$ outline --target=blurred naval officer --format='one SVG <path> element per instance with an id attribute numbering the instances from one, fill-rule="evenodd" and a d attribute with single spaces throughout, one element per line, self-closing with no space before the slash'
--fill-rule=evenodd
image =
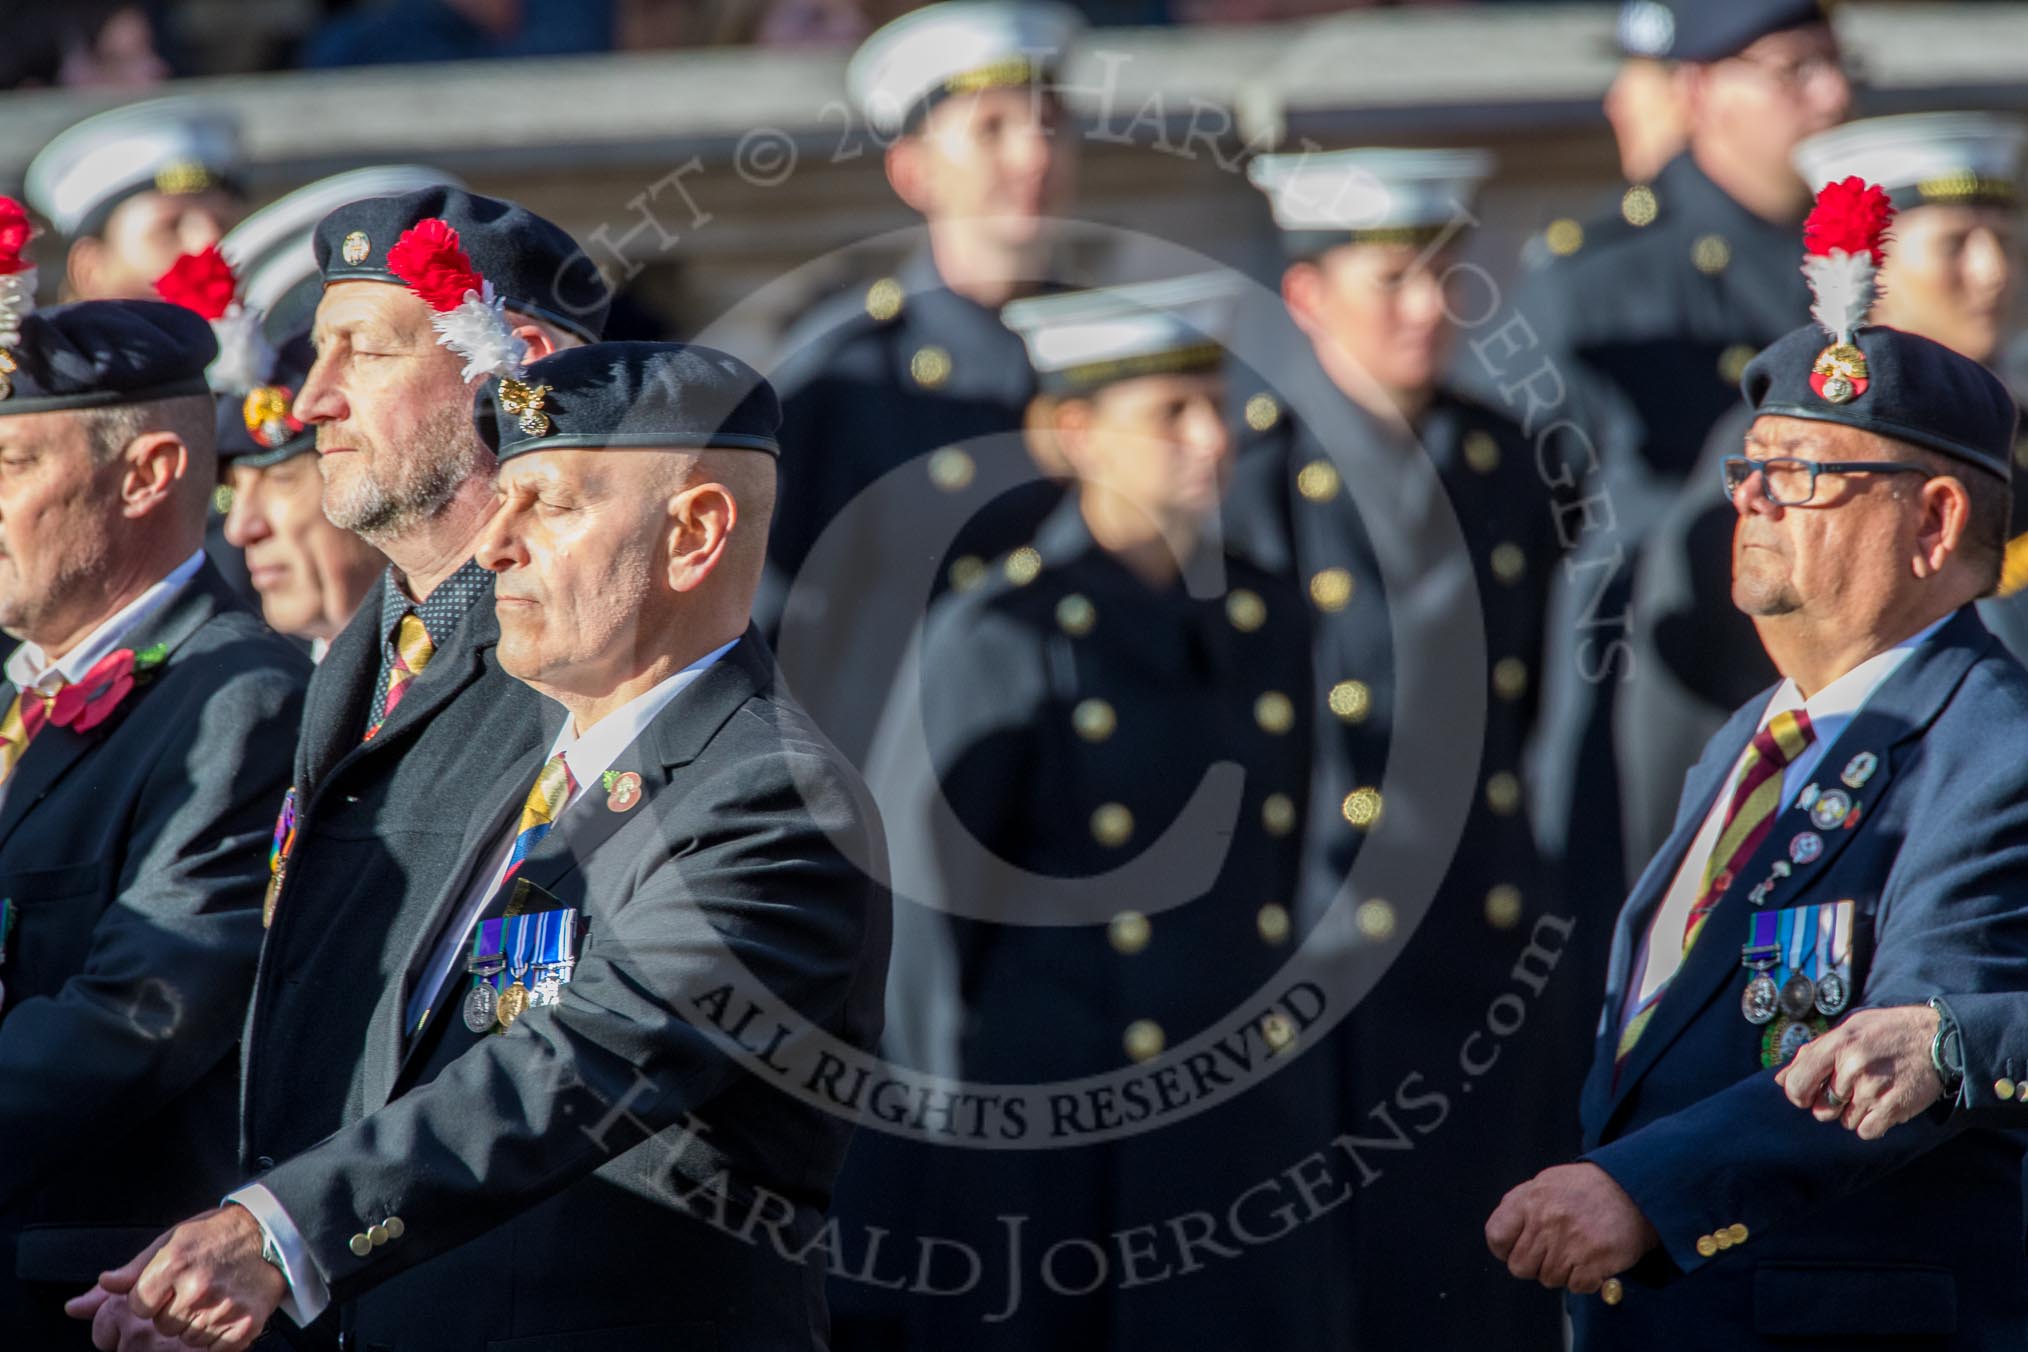
<path id="1" fill-rule="evenodd" d="M 1062 490 L 1032 463 L 1019 431 L 1034 383 L 1021 343 L 1000 321 L 1006 301 L 1046 287 L 1057 219 L 1071 207 L 1077 139 L 1054 87 L 1079 21 L 1075 11 L 1052 0 L 951 0 L 911 12 L 870 36 L 851 60 L 847 81 L 871 129 L 890 142 L 884 165 L 893 191 L 924 219 L 923 242 L 895 272 L 816 308 L 787 337 L 776 374 L 785 402 L 783 492 L 758 616 L 777 642 L 787 680 L 848 757 L 862 757 L 891 684 L 898 655 L 930 598 L 950 584 L 976 581 L 986 561 L 1028 540 Z"/>
<path id="2" fill-rule="evenodd" d="M 484 384 L 472 425 L 499 459 L 501 507 L 477 540 L 477 558 L 497 577 L 498 661 L 551 704 L 543 758 L 484 788 L 484 806 L 454 823 L 467 844 L 425 923 L 407 931 L 389 980 L 362 974 L 360 995 L 375 1007 L 360 1058 L 370 1085 L 363 1116 L 283 1160 L 218 1210 L 185 1223 L 111 1280 L 167 1332 L 236 1352 L 286 1296 L 298 1318 L 331 1303 L 358 1352 L 486 1352 L 501 1347 L 641 1352 L 700 1347 L 806 1352 L 825 1345 L 824 1262 L 797 1256 L 817 1242 L 851 1119 L 787 1088 L 781 1069 L 808 1066 L 819 1052 L 869 1053 L 878 1034 L 889 928 L 878 825 L 856 774 L 774 684 L 771 658 L 748 616 L 763 564 L 780 408 L 770 387 L 745 363 L 706 348 L 632 342 L 575 347 Z M 727 1035 L 765 1001 L 783 1030 L 758 1063 Z M 264 1234 L 283 1270 L 262 1260 Z"/>
<path id="3" fill-rule="evenodd" d="M 212 483 L 212 407 L 203 372 L 216 344 L 201 319 L 162 302 L 94 300 L 9 319 L 0 353 L 0 628 L 19 640 L 0 681 L 0 923 L 0 1117 L 9 1145 L 0 1168 L 0 1323 L 11 1346 L 58 1349 L 90 1346 L 86 1329 L 61 1317 L 62 1286 L 76 1285 L 161 1218 L 211 1203 L 238 1175 L 232 1147 L 237 1042 L 258 949 L 264 841 L 298 724 L 309 665 L 229 591 L 199 550 Z M 132 1323 L 118 1302 L 103 1315 L 109 1329 Z"/>
<path id="4" fill-rule="evenodd" d="M 1041 383 L 1030 424 L 1077 473 L 1077 487 L 1029 543 L 1001 557 L 977 588 L 948 594 L 933 608 L 916 668 L 906 668 L 874 753 L 872 783 L 888 824 L 900 915 L 889 989 L 889 1054 L 912 1066 L 972 1082 L 1037 1086 L 1102 1074 L 1145 1082 L 1120 1091 L 1139 1130 L 1102 1145 L 1063 1141 L 1024 1151 L 925 1145 L 907 1207 L 865 1220 L 953 1238 L 986 1253 L 1005 1248 L 1003 1214 L 1021 1214 L 1034 1246 L 1097 1244 L 1191 1211 L 1213 1214 L 1331 1137 L 1336 1070 L 1278 1004 L 1278 972 L 1296 950 L 1294 912 L 1312 712 L 1304 603 L 1293 587 L 1220 547 L 1215 518 L 1235 447 L 1224 417 L 1223 345 L 1238 277 L 1207 275 L 1027 299 L 1007 306 L 1007 323 L 1024 337 Z M 1220 1262 L 1150 1251 L 1163 1280 L 1112 1280 L 1080 1293 L 1034 1280 L 1019 1300 L 999 1275 L 963 1298 L 901 1297 L 911 1346 L 1168 1348 L 1193 1338 L 1264 1347 L 1334 1346 L 1344 1339 L 1347 1284 L 1329 1225 L 1281 1228 L 1262 1218 L 1252 1247 L 1225 1233 Z M 1181 1090 L 1186 1053 L 1207 1033 L 1226 1038 L 1234 1067 L 1288 1054 L 1294 1063 L 1186 1121 L 1151 1110 L 1150 1083 Z"/>
<path id="5" fill-rule="evenodd" d="M 1516 1188 L 1487 1223 L 1488 1242 L 1518 1278 L 1570 1289 L 1577 1347 L 2002 1349 L 2028 1338 L 2028 1262 L 2022 1253 L 2021 1137 L 1930 1121 L 1866 1141 L 1795 1110 L 1774 1072 L 1853 1008 L 1919 1004 L 1937 993 L 2019 992 L 2028 976 L 2028 765 L 1992 750 L 2028 734 L 2028 674 L 1979 620 L 1974 601 L 1994 588 L 2003 556 L 2018 413 L 2003 384 L 1982 365 L 1927 338 L 1866 322 L 1866 284 L 1887 202 L 1855 177 L 1828 186 L 1812 219 L 1811 260 L 1822 321 L 1786 335 L 1748 365 L 1743 388 L 1755 418 L 1748 441 L 1722 468 L 1736 513 L 1732 599 L 1751 616 L 1782 680 L 1737 710 L 1687 778 L 1674 830 L 1630 894 L 1616 937 L 1591 1073 L 1583 1093 L 1584 1153 Z"/>
<path id="6" fill-rule="evenodd" d="M 69 243 L 63 289 L 69 298 L 155 298 L 154 283 L 178 257 L 217 243 L 245 212 L 238 177 L 243 157 L 239 121 L 229 110 L 192 99 L 172 98 L 127 105 L 90 117 L 57 135 L 36 155 L 25 173 L 25 196 Z"/>
<path id="7" fill-rule="evenodd" d="M 1621 62 L 1603 100 L 1603 109 L 1615 137 L 1622 176 L 1630 183 L 1647 183 L 1685 147 L 1687 115 L 1685 90 L 1669 53 L 1675 38 L 1675 6 L 1659 0 L 1624 0 L 1615 22 L 1615 45 Z"/>
<path id="8" fill-rule="evenodd" d="M 1492 386 L 1532 437 L 1555 428 L 1563 444 L 1544 453 L 1560 487 L 1573 495 L 1558 524 L 1571 551 L 1553 594 L 1543 677 L 1544 722 L 1530 759 L 1538 833 L 1553 856 L 1583 861 L 1567 878 L 1589 912 L 1610 914 L 1637 859 L 1625 855 L 1612 736 L 1615 703 L 1624 686 L 1640 679 L 1631 636 L 1644 620 L 1629 604 L 1633 568 L 1649 530 L 1693 466 L 1713 423 L 1732 403 L 1745 360 L 1786 331 L 1806 304 L 1796 233 L 1809 193 L 1789 160 L 1796 142 L 1843 120 L 1852 96 L 1837 38 L 1818 0 L 1703 0 L 1674 7 L 1666 59 L 1676 64 L 1688 112 L 1687 147 L 1647 182 L 1629 185 L 1614 212 L 1584 220 L 1558 220 L 1530 245 L 1530 271 L 1515 302 L 1523 327 L 1477 346 L 1467 368 Z"/>
<path id="9" fill-rule="evenodd" d="M 1310 926 L 1348 889 L 1361 892 L 1368 935 L 1387 938 L 1387 971 L 1336 1036 L 1348 1079 L 1341 1110 L 1353 1129 L 1413 1071 L 1451 1062 L 1538 933 L 1562 946 L 1576 920 L 1543 875 L 1520 786 L 1521 751 L 1535 712 L 1545 600 L 1558 557 L 1552 501 L 1530 442 L 1506 416 L 1452 390 L 1442 376 L 1457 333 L 1444 289 L 1492 157 L 1482 150 L 1368 149 L 1258 157 L 1248 172 L 1270 199 L 1288 260 L 1279 289 L 1291 328 L 1288 356 L 1271 364 L 1272 385 L 1247 384 L 1234 401 L 1244 441 L 1226 515 L 1230 542 L 1300 589 L 1314 653 L 1313 700 L 1305 715 L 1318 732 L 1297 915 Z M 1462 1119 L 1391 1169 L 1389 1182 L 1347 1209 L 1357 1272 L 1386 1275 L 1354 1289 L 1359 1347 L 1461 1341 L 1490 1318 L 1522 1344 L 1554 1335 L 1555 1303 L 1518 1289 L 1486 1259 L 1474 1225 L 1512 1175 L 1577 1130 L 1568 1106 L 1582 1068 L 1569 1046 L 1582 1027 L 1576 980 L 1562 976 L 1474 1088 L 1469 1112 L 1507 1127 L 1489 1136 Z M 1411 889 L 1354 879 L 1371 838 L 1439 865 Z M 1413 784 L 1397 768 L 1406 759 L 1452 767 L 1448 782 Z M 1446 743 L 1417 742 L 1441 727 Z M 1418 892 L 1428 911 L 1401 905 Z"/>
<path id="10" fill-rule="evenodd" d="M 2017 327 L 2023 152 L 2028 126 L 2015 117 L 1981 113 L 1922 113 L 1861 120 L 1808 138 L 1796 150 L 1797 167 L 1813 188 L 1855 174 L 1886 189 L 1898 211 L 1881 269 L 1874 321 L 1935 340 L 1988 367 L 1996 367 Z M 1633 606 L 1644 622 L 1633 638 L 1640 675 L 1626 687 L 1615 730 L 1631 852 L 1638 858 L 1652 853 L 1668 835 L 1684 773 L 1731 710 L 1776 677 L 1750 622 L 1730 601 L 1730 540 L 1736 513 L 1713 489 L 1723 457 L 1739 453 L 1752 417 L 1742 405 L 1720 420 L 1710 436 L 1698 469 L 1655 528 L 1637 575 Z M 2010 595 L 1980 602 L 1986 622 L 2017 651 L 2028 626 L 2028 602 Z M 2012 592 L 2028 579 L 2028 564 L 2003 572 L 2002 592 Z"/>

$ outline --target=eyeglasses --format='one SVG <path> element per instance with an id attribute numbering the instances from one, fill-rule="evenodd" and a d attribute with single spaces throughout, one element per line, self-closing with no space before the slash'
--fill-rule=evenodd
<path id="1" fill-rule="evenodd" d="M 1927 479 L 1934 476 L 1919 466 L 1901 462 L 1871 461 L 1845 461 L 1823 462 L 1787 457 L 1759 460 L 1742 455 L 1726 456 L 1721 465 L 1726 496 L 1733 499 L 1753 475 L 1760 474 L 1763 495 L 1768 502 L 1781 506 L 1801 506 L 1813 501 L 1818 476 L 1822 474 L 1881 473 L 1913 473 Z"/>
<path id="2" fill-rule="evenodd" d="M 1813 54 L 1794 61 L 1741 53 L 1729 59 L 1751 69 L 1774 83 L 1791 92 L 1799 91 L 1815 80 L 1835 74 L 1856 84 L 1856 72 L 1840 54 Z"/>

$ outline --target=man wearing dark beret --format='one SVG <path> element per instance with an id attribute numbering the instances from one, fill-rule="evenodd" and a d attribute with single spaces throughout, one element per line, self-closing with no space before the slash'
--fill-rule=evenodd
<path id="1" fill-rule="evenodd" d="M 543 701 L 499 668 L 491 576 L 471 555 L 494 502 L 494 453 L 471 428 L 472 400 L 485 372 L 506 371 L 597 334 L 606 308 L 597 273 L 565 231 L 513 204 L 440 185 L 339 206 L 317 228 L 314 247 L 325 285 L 312 330 L 316 358 L 292 404 L 293 416 L 314 427 L 325 515 L 384 553 L 392 565 L 333 643 L 310 686 L 291 787 L 270 806 L 274 846 L 264 917 L 268 925 L 243 1042 L 239 1134 L 243 1185 L 208 1223 L 221 1240 L 275 1240 L 273 1280 L 290 1282 L 291 1335 L 310 1348 L 336 1345 L 336 1318 L 318 1323 L 302 1255 L 264 1225 L 274 1217 L 260 1174 L 359 1117 L 401 1026 L 375 1020 L 382 999 L 405 979 L 404 959 L 429 926 L 472 823 L 500 784 L 532 775 L 547 735 Z"/>
<path id="2" fill-rule="evenodd" d="M 815 1053 L 870 1054 L 879 1033 L 889 928 L 881 832 L 855 773 L 773 681 L 773 659 L 748 617 L 765 556 L 780 411 L 772 390 L 753 370 L 718 352 L 672 344 L 608 344 L 561 353 L 527 368 L 528 401 L 505 379 L 483 391 L 476 425 L 500 460 L 501 510 L 479 538 L 477 558 L 496 577 L 501 667 L 550 700 L 561 719 L 538 770 L 492 784 L 437 908 L 410 936 L 400 984 L 381 995 L 364 1115 L 262 1174 L 275 1216 L 297 1235 L 296 1299 L 312 1284 L 342 1308 L 352 1347 L 400 1352 L 519 1347 L 631 1352 L 707 1346 L 805 1351 L 825 1344 L 824 1261 L 811 1261 L 851 1122 L 788 1088 Z M 165 1330 L 225 1350 L 245 1347 L 277 1302 L 256 1232 L 227 1247 L 191 1224 L 110 1280 Z M 744 1065 L 724 1035 L 736 1022 L 768 1055 Z M 755 1243 L 749 1212 L 765 1218 L 770 1238 Z"/>
<path id="3" fill-rule="evenodd" d="M 10 1347 L 89 1347 L 89 1330 L 63 1317 L 63 1297 L 168 1219 L 211 1202 L 239 1177 L 232 1149 L 237 1040 L 259 945 L 260 854 L 297 730 L 309 665 L 238 600 L 200 553 L 213 476 L 212 410 L 203 370 L 216 349 L 209 327 L 188 311 L 158 302 L 96 300 L 21 318 L 0 355 L 0 628 L 18 641 L 0 682 L 0 1074 L 0 1129 L 9 1144 L 0 1157 L 0 1326 Z M 100 1309 L 102 1328 L 136 1330 L 123 1300 Z"/>
<path id="4" fill-rule="evenodd" d="M 1886 194 L 1853 178 L 1826 188 L 1805 230 L 1820 323 L 1786 335 L 1748 365 L 1742 387 L 1755 416 L 1743 453 L 1726 460 L 1723 480 L 1735 507 L 1732 600 L 1751 617 L 1782 681 L 1735 713 L 1688 776 L 1673 833 L 1635 886 L 1617 925 L 1593 1066 L 1581 1100 L 1585 1153 L 1513 1190 L 1486 1224 L 1491 1247 L 1517 1277 L 1568 1289 L 1578 1348 L 2020 1348 L 2028 1334 L 2019 1136 L 1931 1119 L 1871 1141 L 1812 1119 L 1785 1100 L 1780 1068 L 1802 1053 L 1785 1086 L 1834 1118 L 1853 1107 L 1857 1076 L 1826 1075 L 1809 1045 L 1855 1008 L 1920 1005 L 1934 994 L 2018 991 L 2028 979 L 2028 764 L 2011 751 L 2028 735 L 2028 673 L 1984 626 L 1973 603 L 1997 584 L 2008 520 L 2016 406 L 1985 367 L 1929 339 L 1865 321 L 1889 209 Z"/>

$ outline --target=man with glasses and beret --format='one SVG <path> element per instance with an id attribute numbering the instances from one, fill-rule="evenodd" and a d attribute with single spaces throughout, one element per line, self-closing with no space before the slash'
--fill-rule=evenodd
<path id="1" fill-rule="evenodd" d="M 1517 1277 L 1567 1289 L 1578 1349 L 1787 1348 L 2005 1349 L 2028 1339 L 2019 1137 L 1932 1120 L 1870 1141 L 1816 1122 L 1790 1105 L 1777 1074 L 1840 1021 L 1860 1007 L 1921 1005 L 1934 994 L 2017 992 L 2028 979 L 2028 767 L 2006 750 L 2028 736 L 2028 673 L 1981 622 L 1974 603 L 1997 584 L 2006 535 L 2017 408 L 1987 368 L 1929 339 L 1865 321 L 1889 210 L 1885 193 L 1854 178 L 1827 187 L 1806 229 L 1822 321 L 1781 338 L 1748 366 L 1742 387 L 1755 418 L 1743 451 L 1723 469 L 1735 512 L 1732 591 L 1783 678 L 1732 716 L 1688 776 L 1673 833 L 1635 886 L 1616 929 L 1594 1061 L 1582 1096 L 1583 1154 L 1513 1189 L 1486 1225 L 1489 1246 Z M 1789 1073 L 1788 1087 L 1837 1115 L 1858 1086 Z"/>

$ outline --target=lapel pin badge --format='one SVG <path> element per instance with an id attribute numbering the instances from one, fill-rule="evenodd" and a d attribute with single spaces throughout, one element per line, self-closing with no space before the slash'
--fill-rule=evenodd
<path id="1" fill-rule="evenodd" d="M 606 806 L 614 812 L 625 812 L 631 809 L 640 801 L 642 794 L 642 782 L 639 773 L 628 771 L 611 778 Z"/>

